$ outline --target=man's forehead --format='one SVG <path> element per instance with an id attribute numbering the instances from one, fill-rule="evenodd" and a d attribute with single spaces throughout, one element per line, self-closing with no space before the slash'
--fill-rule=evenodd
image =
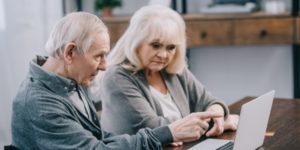
<path id="1" fill-rule="evenodd" d="M 91 47 L 92 49 L 96 49 L 100 50 L 104 52 L 108 52 L 110 48 L 110 41 L 108 33 L 102 32 L 100 32 L 96 34 L 93 40 Z"/>
<path id="2" fill-rule="evenodd" d="M 103 32 L 97 32 L 94 37 L 93 42 L 96 44 L 107 44 L 108 43 L 109 45 L 110 39 L 109 34 L 107 32 L 101 31 Z"/>

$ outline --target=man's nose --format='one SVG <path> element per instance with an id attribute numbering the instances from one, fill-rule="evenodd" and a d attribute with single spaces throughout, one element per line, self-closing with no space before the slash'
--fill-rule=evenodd
<path id="1" fill-rule="evenodd" d="M 105 71 L 106 69 L 106 57 L 104 57 L 100 62 L 98 66 L 98 70 Z"/>

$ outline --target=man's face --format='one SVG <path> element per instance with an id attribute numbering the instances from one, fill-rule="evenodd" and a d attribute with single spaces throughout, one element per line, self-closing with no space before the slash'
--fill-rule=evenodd
<path id="1" fill-rule="evenodd" d="M 106 68 L 106 56 L 110 48 L 110 44 L 109 37 L 108 33 L 103 32 L 99 32 L 94 34 L 94 39 L 90 48 L 83 54 L 76 54 L 73 60 L 72 78 L 79 84 L 85 86 L 90 86 L 91 83 L 93 79 L 94 79 L 98 72 L 100 70 L 104 71 Z"/>

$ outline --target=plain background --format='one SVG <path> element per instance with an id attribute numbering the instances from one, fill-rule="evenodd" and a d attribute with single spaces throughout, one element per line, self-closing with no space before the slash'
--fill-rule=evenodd
<path id="1" fill-rule="evenodd" d="M 255 45 L 251 46 L 237 46 L 196 48 L 190 50 L 190 56 L 189 60 L 190 68 L 195 75 L 214 95 L 223 99 L 229 104 L 246 96 L 257 96 L 267 91 L 274 89 L 276 90 L 276 97 L 288 98 L 292 98 L 293 94 L 292 54 L 290 45 L 272 45 L 258 46 Z M 37 54 L 45 55 L 44 46 L 50 31 L 55 22 L 63 16 L 61 0 L 0 0 L 0 63 L 1 67 L 0 74 L 0 96 L 1 100 L 0 111 L 0 150 L 4 145 L 11 144 L 10 123 L 12 100 L 16 93 L 21 82 L 27 74 L 29 61 Z M 123 0 L 123 7 L 114 10 L 114 15 L 130 15 L 140 7 L 147 4 L 147 0 L 140 1 L 134 0 Z M 188 0 L 188 5 L 189 13 L 196 13 L 203 7 L 211 1 L 209 0 Z M 95 13 L 93 9 L 93 0 L 83 0 L 83 10 L 90 12 Z M 70 12 L 76 10 L 75 4 L 75 0 L 67 0 L 67 11 Z M 287 10 L 291 6 L 287 2 Z M 181 4 L 179 2 L 179 9 Z"/>

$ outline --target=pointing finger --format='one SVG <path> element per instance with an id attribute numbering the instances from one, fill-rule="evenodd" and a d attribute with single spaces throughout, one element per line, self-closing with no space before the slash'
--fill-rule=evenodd
<path id="1" fill-rule="evenodd" d="M 198 116 L 200 117 L 198 118 L 205 119 L 218 117 L 222 117 L 224 115 L 221 113 L 208 111 L 206 112 L 198 112 L 197 115 Z"/>

